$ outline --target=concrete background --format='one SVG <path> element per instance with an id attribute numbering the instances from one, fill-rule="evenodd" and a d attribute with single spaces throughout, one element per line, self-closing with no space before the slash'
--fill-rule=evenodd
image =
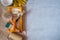
<path id="1" fill-rule="evenodd" d="M 27 10 L 30 11 L 27 15 L 27 32 L 28 40 L 60 40 L 60 0 L 28 0 L 27 6 Z"/>
<path id="2" fill-rule="evenodd" d="M 27 10 L 28 10 L 28 14 L 27 14 L 27 37 L 28 37 L 28 40 L 60 40 L 60 0 L 28 0 L 28 2 L 27 2 Z M 0 27 L 2 27 L 2 25 L 1 24 L 4 24 L 2 22 L 5 22 L 1 20 L 0 20 Z M 0 37 L 0 40 L 1 40 L 1 37 Z M 1 28 L 2 30 L 3 28 Z M 2 33 L 0 32 L 0 33 Z M 0 11 L 1 12 L 1 11 Z M 2 21 L 2 22 L 1 21 Z M 4 30 L 3 30 L 4 31 Z M 1 36 L 1 35 L 0 35 Z"/>

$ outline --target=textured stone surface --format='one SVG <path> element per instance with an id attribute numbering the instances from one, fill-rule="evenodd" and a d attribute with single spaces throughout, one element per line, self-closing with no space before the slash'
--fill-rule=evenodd
<path id="1" fill-rule="evenodd" d="M 0 40 L 7 40 L 7 33 L 4 32 L 0 30 Z"/>
<path id="2" fill-rule="evenodd" d="M 6 20 L 4 21 L 2 17 L 3 11 L 2 13 L 3 7 L 0 3 L 0 40 L 7 40 L 7 38 L 8 34 L 5 27 Z"/>

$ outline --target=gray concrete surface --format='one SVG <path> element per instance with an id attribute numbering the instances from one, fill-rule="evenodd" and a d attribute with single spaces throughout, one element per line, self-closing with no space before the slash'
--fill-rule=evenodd
<path id="1" fill-rule="evenodd" d="M 8 33 L 6 27 L 5 28 L 6 20 L 3 20 L 2 16 L 3 12 L 3 8 L 4 8 L 1 4 L 0 2 L 0 40 L 8 40 L 7 36 L 8 38 Z"/>
<path id="2" fill-rule="evenodd" d="M 28 0 L 27 6 L 27 10 L 30 11 L 27 15 L 27 32 L 28 40 L 60 40 L 60 0 Z"/>

